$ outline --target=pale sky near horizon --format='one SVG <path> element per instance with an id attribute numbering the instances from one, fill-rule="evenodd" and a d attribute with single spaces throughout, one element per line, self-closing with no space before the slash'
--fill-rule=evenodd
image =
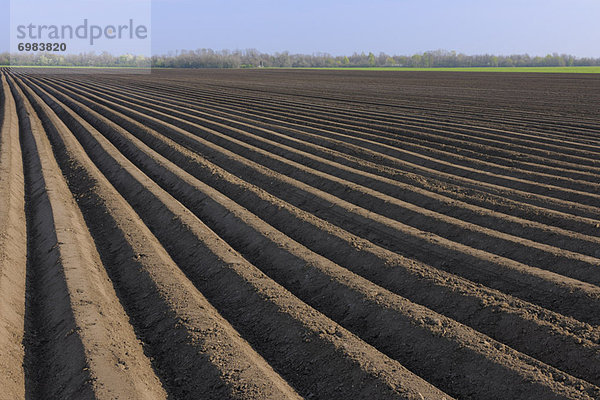
<path id="1" fill-rule="evenodd" d="M 594 0 L 381 0 L 360 1 L 356 0 L 195 0 L 152 0 L 152 54 L 164 54 L 174 50 L 203 48 L 222 49 L 240 49 L 255 48 L 264 52 L 288 51 L 295 53 L 327 52 L 336 55 L 358 52 L 384 52 L 397 55 L 419 53 L 430 50 L 443 49 L 472 54 L 520 54 L 543 55 L 554 52 L 570 54 L 581 57 L 600 57 L 600 1 Z M 0 51 L 7 51 L 9 47 L 9 0 L 0 0 L 0 7 L 3 11 L 0 15 Z"/>

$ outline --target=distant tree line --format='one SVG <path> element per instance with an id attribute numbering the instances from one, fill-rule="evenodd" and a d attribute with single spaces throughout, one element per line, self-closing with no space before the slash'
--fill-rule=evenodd
<path id="1" fill-rule="evenodd" d="M 308 67 L 418 67 L 425 68 L 448 67 L 542 67 L 565 66 L 600 66 L 600 58 L 580 58 L 565 54 L 549 54 L 544 57 L 524 55 L 467 55 L 450 51 L 440 50 L 405 56 L 390 55 L 383 53 L 357 53 L 347 56 L 333 56 L 327 53 L 301 54 L 292 54 L 286 51 L 272 54 L 264 53 L 254 49 L 230 51 L 226 50 L 217 51 L 209 49 L 199 49 L 190 51 L 185 50 L 149 58 L 128 55 L 114 56 L 108 53 L 97 54 L 87 53 L 76 55 L 64 55 L 48 53 L 24 54 L 11 55 L 7 53 L 0 54 L 0 65 L 70 66 L 127 67 L 145 67 L 150 66 L 168 68 L 250 68 L 273 67 L 293 68 Z"/>
<path id="2" fill-rule="evenodd" d="M 66 55 L 51 53 L 38 53 L 22 53 L 18 54 L 0 53 L 0 65 L 46 66 L 62 66 L 85 67 L 149 67 L 152 60 L 146 57 L 129 55 L 114 56 L 108 53 L 97 54 L 93 53 L 84 53 L 73 55 Z"/>

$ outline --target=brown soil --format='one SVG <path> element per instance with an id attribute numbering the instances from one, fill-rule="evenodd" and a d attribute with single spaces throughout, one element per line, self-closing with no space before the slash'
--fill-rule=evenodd
<path id="1" fill-rule="evenodd" d="M 0 398 L 239 399 L 600 399 L 600 160 L 599 81 L 592 75 L 441 73 L 377 73 L 353 71 L 157 71 L 150 75 L 26 74 L 3 69 L 0 96 L 0 311 Z"/>

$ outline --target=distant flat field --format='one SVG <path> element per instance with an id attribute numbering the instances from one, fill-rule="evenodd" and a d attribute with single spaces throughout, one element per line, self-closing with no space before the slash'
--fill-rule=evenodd
<path id="1" fill-rule="evenodd" d="M 433 72 L 501 72 L 524 73 L 580 73 L 595 74 L 600 73 L 600 67 L 589 67 L 585 66 L 583 67 L 467 67 L 445 68 L 420 68 L 398 67 L 324 67 L 288 68 L 270 67 L 264 69 L 291 69 L 328 70 L 361 71 L 393 71 L 416 72 L 422 71 Z M 87 67 L 65 66 L 6 66 L 0 65 L 0 67 L 21 68 L 43 68 L 50 69 L 54 68 L 67 69 L 124 69 L 128 70 L 135 69 L 144 69 L 146 68 L 126 67 Z M 153 68 L 151 69 L 176 69 L 174 68 Z M 207 68 L 198 68 L 202 70 Z"/>
<path id="2" fill-rule="evenodd" d="M 446 68 L 419 68 L 397 67 L 360 67 L 336 68 L 305 68 L 309 69 L 348 70 L 377 71 L 420 71 L 439 72 L 443 71 L 458 72 L 506 72 L 521 73 L 525 72 L 534 73 L 600 73 L 600 67 L 468 67 Z"/>

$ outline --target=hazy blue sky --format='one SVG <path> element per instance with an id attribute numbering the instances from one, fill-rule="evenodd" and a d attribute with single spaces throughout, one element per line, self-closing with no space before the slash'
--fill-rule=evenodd
<path id="1" fill-rule="evenodd" d="M 345 0 L 153 0 L 152 29 L 153 53 L 158 54 L 178 49 L 212 48 L 217 49 L 236 49 L 255 48 L 267 52 L 287 50 L 300 53 L 327 52 L 337 55 L 363 51 L 384 52 L 395 54 L 408 54 L 438 49 L 454 50 L 470 54 L 481 53 L 509 54 L 526 53 L 541 55 L 551 52 L 567 53 L 579 56 L 600 56 L 600 0 L 373 0 L 367 1 Z M 8 18 L 9 0 L 0 0 L 0 24 L 3 28 L 0 44 L 0 51 L 8 49 Z"/>

